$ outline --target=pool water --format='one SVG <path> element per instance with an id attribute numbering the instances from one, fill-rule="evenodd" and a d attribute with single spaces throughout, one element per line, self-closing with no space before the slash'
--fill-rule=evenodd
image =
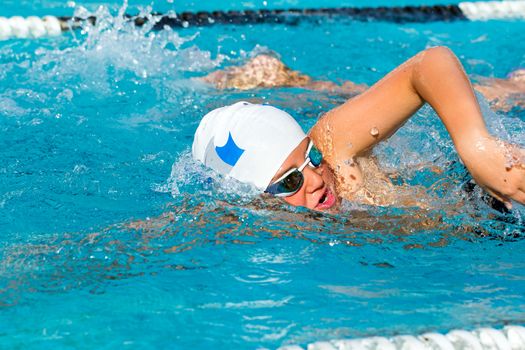
<path id="1" fill-rule="evenodd" d="M 424 107 L 401 131 L 374 151 L 385 170 L 396 169 L 406 183 L 426 186 L 434 202 L 429 210 L 401 207 L 378 208 L 345 203 L 345 212 L 335 215 L 314 213 L 257 197 L 249 187 L 217 178 L 190 159 L 192 136 L 202 115 L 213 108 L 242 99 L 278 105 L 294 115 L 306 131 L 320 115 L 344 101 L 347 97 L 295 88 L 260 89 L 249 91 L 218 91 L 194 79 L 217 69 L 241 63 L 259 53 L 275 53 L 287 64 L 318 79 L 371 84 L 410 56 L 433 45 L 447 45 L 456 53 L 471 76 L 502 77 L 525 64 L 525 22 L 402 23 L 331 21 L 320 24 L 236 26 L 228 25 L 156 32 L 134 28 L 118 18 L 117 11 L 149 13 L 148 2 L 123 9 L 120 3 L 41 1 L 8 1 L 0 15 L 97 14 L 100 24 L 56 38 L 0 41 L 0 299 L 0 347 L 17 349 L 120 348 L 154 349 L 171 348 L 270 348 L 329 339 L 434 331 L 525 323 L 525 208 L 518 206 L 510 213 L 501 213 L 485 203 L 478 188 L 469 195 L 463 188 L 468 179 L 443 126 L 430 108 Z M 525 113 L 521 108 L 495 113 L 481 100 L 489 128 L 501 138 L 525 145 Z M 154 11 L 216 9 L 213 2 L 173 2 L 154 3 Z M 317 7 L 320 2 L 285 0 L 267 3 L 268 7 Z M 224 8 L 263 8 L 264 3 L 231 1 L 220 5 Z M 427 170 L 429 164 L 445 170 L 440 174 Z M 323 2 L 322 6 L 339 6 L 341 2 Z M 358 6 L 356 1 L 341 5 Z"/>

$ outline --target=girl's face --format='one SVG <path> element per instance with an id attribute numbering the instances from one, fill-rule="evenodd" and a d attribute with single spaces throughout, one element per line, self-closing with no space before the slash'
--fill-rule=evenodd
<path id="1" fill-rule="evenodd" d="M 283 198 L 286 202 L 294 206 L 300 206 L 319 211 L 324 211 L 337 207 L 339 201 L 335 191 L 335 183 L 333 173 L 325 162 L 322 162 L 321 165 L 315 168 L 309 165 L 304 168 L 302 172 L 304 179 L 303 185 L 297 192 L 290 196 Z M 291 168 L 299 168 L 305 161 L 309 140 L 308 136 L 292 151 L 277 172 L 271 182 L 275 181 Z"/>

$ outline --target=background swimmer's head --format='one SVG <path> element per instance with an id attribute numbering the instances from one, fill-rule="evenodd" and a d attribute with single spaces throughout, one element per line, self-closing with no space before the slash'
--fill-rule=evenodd
<path id="1" fill-rule="evenodd" d="M 223 175 L 227 175 L 245 183 L 251 183 L 262 192 L 266 189 L 272 179 L 292 151 L 305 139 L 306 135 L 294 118 L 287 113 L 274 107 L 243 102 L 238 102 L 232 105 L 215 109 L 203 117 L 195 133 L 192 152 L 194 158 Z"/>

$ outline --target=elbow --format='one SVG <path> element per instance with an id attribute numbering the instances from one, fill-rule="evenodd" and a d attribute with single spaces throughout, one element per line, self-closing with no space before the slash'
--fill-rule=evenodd
<path id="1" fill-rule="evenodd" d="M 430 48 L 423 51 L 424 56 L 430 56 L 430 58 L 435 59 L 441 60 L 446 59 L 453 59 L 457 60 L 456 56 L 452 50 L 445 46 L 435 46 Z"/>
<path id="2" fill-rule="evenodd" d="M 429 48 L 425 50 L 420 53 L 421 57 L 420 61 L 429 64 L 434 64 L 432 65 L 443 63 L 448 63 L 452 62 L 456 64 L 460 61 L 450 48 L 443 46 L 437 46 L 435 47 Z"/>
<path id="3" fill-rule="evenodd" d="M 415 76 L 439 75 L 443 78 L 448 76 L 451 72 L 460 70 L 463 71 L 462 65 L 454 53 L 448 47 L 442 46 L 437 46 L 435 47 L 429 48 L 419 53 L 416 57 L 416 63 L 414 71 Z"/>
<path id="4" fill-rule="evenodd" d="M 428 101 L 428 96 L 432 95 L 437 86 L 444 86 L 443 83 L 453 77 L 457 77 L 459 73 L 464 74 L 462 66 L 454 53 L 448 47 L 442 46 L 437 46 L 422 51 L 417 55 L 414 58 L 410 79 L 413 88 L 423 101 Z"/>
<path id="5" fill-rule="evenodd" d="M 440 57 L 456 57 L 452 50 L 446 46 L 436 46 L 427 49 L 423 51 L 430 55 L 432 55 Z"/>

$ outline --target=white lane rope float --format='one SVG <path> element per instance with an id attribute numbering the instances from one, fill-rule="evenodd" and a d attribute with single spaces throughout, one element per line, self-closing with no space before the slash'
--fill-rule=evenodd
<path id="1" fill-rule="evenodd" d="M 373 337 L 356 339 L 338 340 L 311 343 L 306 346 L 307 350 L 461 350 L 525 350 L 525 327 L 512 325 L 514 326 L 509 325 L 500 330 L 492 328 L 480 328 L 473 331 L 459 330 L 454 330 L 445 335 L 438 333 L 426 333 L 418 336 L 406 335 L 397 336 L 389 338 L 383 337 Z M 277 350 L 304 350 L 305 348 L 297 345 L 282 346 Z"/>
<path id="2" fill-rule="evenodd" d="M 214 24 L 232 24 L 239 25 L 244 24 L 277 23 L 296 25 L 301 21 L 308 20 L 319 23 L 327 19 L 346 19 L 358 21 L 387 21 L 399 23 L 468 20 L 472 21 L 487 20 L 494 20 L 525 19 L 525 0 L 516 1 L 492 1 L 462 2 L 456 5 L 411 6 L 395 7 L 350 7 L 332 8 L 273 10 L 264 9 L 260 10 L 196 12 L 184 12 L 167 15 L 155 14 L 148 18 L 138 16 L 124 15 L 137 26 L 141 26 L 151 20 L 155 21 L 153 30 L 161 30 L 166 26 L 174 28 L 186 28 L 192 26 L 206 26 Z M 32 16 L 25 18 L 18 15 L 10 18 L 0 17 L 0 40 L 6 40 L 12 38 L 37 38 L 47 36 L 56 36 L 63 32 L 81 27 L 84 22 L 96 23 L 96 17 L 91 17 L 84 19 L 73 17 L 62 17 L 46 16 L 42 18 Z"/>
<path id="3" fill-rule="evenodd" d="M 32 16 L 25 18 L 19 16 L 15 16 L 10 18 L 0 17 L 0 40 L 4 40 L 12 38 L 37 38 L 45 36 L 55 36 L 60 35 L 65 28 L 59 19 L 53 16 L 46 16 L 42 18 Z"/>

